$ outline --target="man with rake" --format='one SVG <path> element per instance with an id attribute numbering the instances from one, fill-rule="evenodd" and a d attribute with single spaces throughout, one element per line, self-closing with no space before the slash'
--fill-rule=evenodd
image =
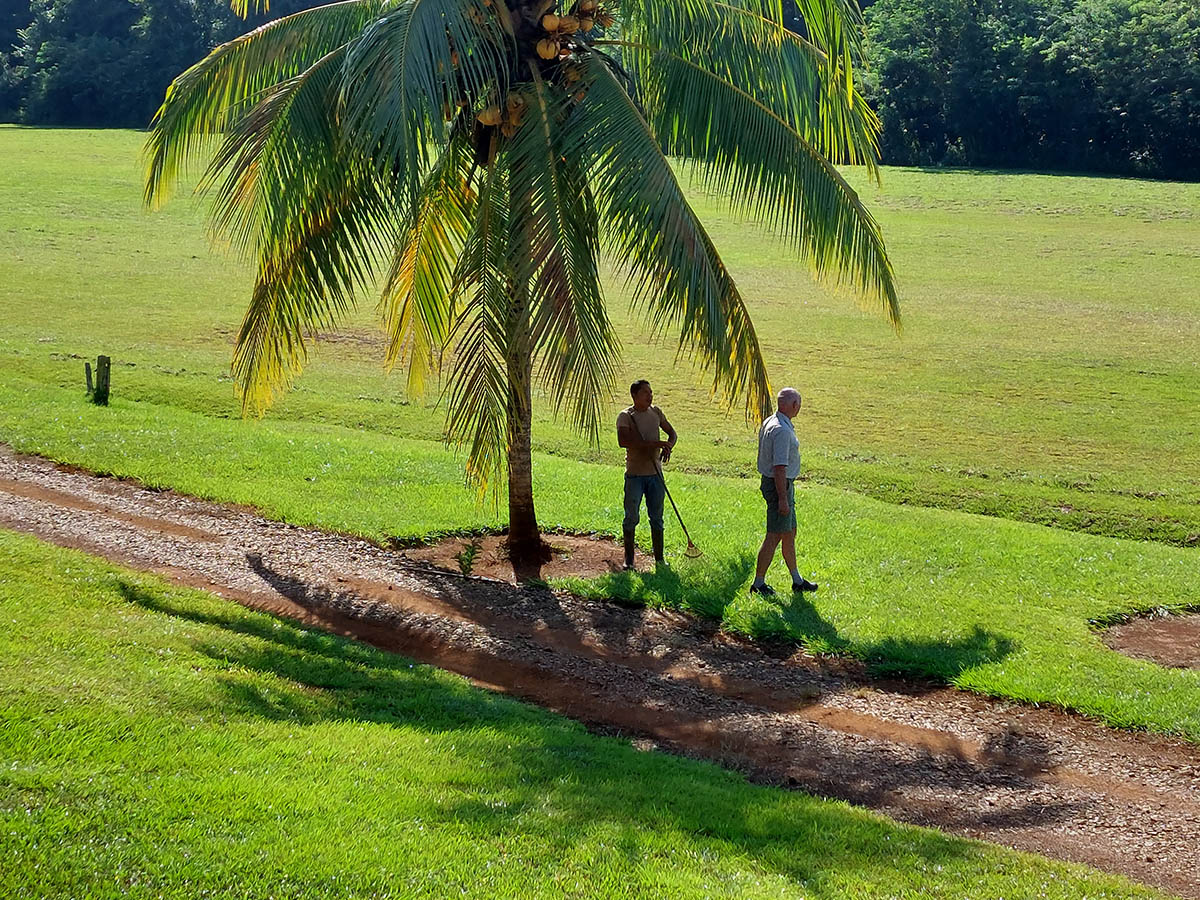
<path id="1" fill-rule="evenodd" d="M 617 424 L 618 443 L 626 452 L 623 533 L 625 570 L 634 571 L 635 533 L 640 517 L 640 507 L 644 496 L 650 525 L 654 556 L 657 564 L 664 563 L 664 503 L 666 488 L 661 472 L 661 464 L 668 462 L 678 436 L 660 409 L 653 405 L 653 393 L 649 381 L 641 379 L 631 384 L 630 391 L 633 404 L 618 415 Z M 665 433 L 668 440 L 661 440 L 661 433 Z"/>

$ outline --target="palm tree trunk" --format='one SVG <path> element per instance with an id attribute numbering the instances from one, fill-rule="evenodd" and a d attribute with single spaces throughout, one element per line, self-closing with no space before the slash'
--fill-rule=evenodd
<path id="1" fill-rule="evenodd" d="M 549 559 L 548 546 L 542 541 L 536 518 L 533 495 L 531 445 L 532 404 L 531 397 L 532 365 L 531 346 L 528 324 L 526 287 L 522 285 L 515 288 L 510 330 L 510 341 L 506 360 L 509 390 L 507 413 L 507 457 L 509 512 L 507 548 L 516 579 L 522 583 L 541 578 L 541 565 Z"/>

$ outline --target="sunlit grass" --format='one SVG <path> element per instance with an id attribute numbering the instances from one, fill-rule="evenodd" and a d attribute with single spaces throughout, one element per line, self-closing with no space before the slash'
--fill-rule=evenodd
<path id="1" fill-rule="evenodd" d="M 1118 179 L 888 169 L 878 190 L 853 174 L 883 225 L 900 278 L 906 329 L 898 338 L 878 314 L 859 312 L 851 298 L 826 293 L 779 247 L 699 195 L 695 201 L 750 304 L 776 385 L 795 384 L 807 397 L 800 425 L 807 478 L 895 502 L 961 509 L 1097 533 L 1188 544 L 1200 539 L 1200 270 L 1196 264 L 1200 186 Z M 140 209 L 139 133 L 0 128 L 5 223 L 0 229 L 0 380 L 14 374 L 52 385 L 82 385 L 82 358 L 108 352 L 118 362 L 113 384 L 118 396 L 180 407 L 212 416 L 238 415 L 228 372 L 232 338 L 248 299 L 250 271 L 211 249 L 204 238 L 202 210 L 185 196 L 153 216 Z M 440 438 L 443 411 L 405 397 L 402 379 L 381 374 L 382 346 L 368 301 L 335 338 L 317 346 L 308 374 L 270 415 L 277 420 L 322 421 L 407 437 Z M 682 437 L 674 467 L 696 473 L 750 475 L 755 426 L 709 401 L 705 381 L 674 360 L 673 347 L 652 342 L 625 311 L 620 277 L 611 277 L 610 294 L 625 353 L 622 382 L 648 376 Z M 535 444 L 546 453 L 587 461 L 618 462 L 614 439 L 596 450 L 550 414 L 550 403 L 540 399 Z M 619 386 L 611 413 L 628 402 Z"/>
<path id="2" fill-rule="evenodd" d="M 682 558 L 683 539 L 672 522 L 668 543 L 674 569 L 663 574 L 619 575 L 568 585 L 581 594 L 676 606 L 721 619 L 727 628 L 752 635 L 791 637 L 816 650 L 854 654 L 883 670 L 928 674 L 980 692 L 1077 709 L 1115 724 L 1200 737 L 1200 672 L 1166 669 L 1107 650 L 1089 623 L 1118 613 L 1162 607 L 1179 610 L 1200 604 L 1194 550 L 1094 536 L 951 511 L 891 505 L 841 490 L 811 484 L 798 493 L 800 564 L 822 587 L 807 599 L 753 600 L 745 590 L 763 523 L 763 504 L 754 484 L 744 479 L 673 474 L 671 488 L 706 559 L 694 564 Z M 10 381 L 0 385 L 0 434 L 19 449 L 197 495 L 249 504 L 283 520 L 364 535 L 382 543 L 448 532 L 495 528 L 503 524 L 492 506 L 477 504 L 462 483 L 461 461 L 437 444 L 333 425 L 212 418 L 167 406 L 117 400 L 107 410 L 84 403 L 78 391 Z M 621 470 L 537 454 L 533 466 L 540 519 L 547 528 L 578 532 L 619 530 Z M 790 582 L 778 563 L 772 580 L 782 592 Z"/>
<path id="3" fill-rule="evenodd" d="M 567 720 L 471 687 L 459 678 L 329 634 L 313 631 L 19 536 L 0 531 L 0 810 L 0 894 L 8 898 L 141 897 L 499 897 L 976 898 L 1147 898 L 1161 895 L 1094 872 L 894 823 L 839 803 L 753 785 L 712 765 L 634 749 L 627 741 L 595 737 Z"/>

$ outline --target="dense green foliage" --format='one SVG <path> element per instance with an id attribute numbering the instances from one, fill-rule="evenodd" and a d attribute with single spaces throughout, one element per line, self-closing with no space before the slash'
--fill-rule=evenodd
<path id="1" fill-rule="evenodd" d="M 1200 10 L 1192 0 L 879 0 L 866 11 L 873 45 L 869 95 L 876 103 L 884 125 L 884 159 L 893 164 L 941 164 L 1123 172 L 1182 178 L 1200 178 Z"/>
<path id="2" fill-rule="evenodd" d="M 5 0 L 0 13 L 0 120 L 55 125 L 142 127 L 148 123 L 171 80 L 214 46 L 275 17 L 316 4 L 314 0 L 277 0 L 269 5 L 272 13 L 243 20 L 234 14 L 225 0 Z"/>
<path id="3" fill-rule="evenodd" d="M 755 785 L 719 768 L 590 735 L 578 724 L 467 685 L 462 679 L 332 635 L 309 630 L 23 537 L 0 532 L 0 722 L 0 894 L 7 898 L 145 897 L 334 898 L 350 897 L 609 898 L 958 898 L 1042 897 L 1111 900 L 1162 896 L 1115 877 L 895 823 L 839 803 Z"/>
<path id="4" fill-rule="evenodd" d="M 891 164 L 990 166 L 1126 173 L 1190 179 L 1200 177 L 1200 8 L 1190 0 L 877 0 L 865 3 L 872 46 L 866 88 L 884 123 L 884 161 Z M 4 0 L 0 5 L 0 121 L 140 127 L 146 125 L 168 82 L 209 48 L 258 23 L 235 18 L 223 0 L 32 0 Z M 303 0 L 271 3 L 272 16 L 314 4 Z"/>

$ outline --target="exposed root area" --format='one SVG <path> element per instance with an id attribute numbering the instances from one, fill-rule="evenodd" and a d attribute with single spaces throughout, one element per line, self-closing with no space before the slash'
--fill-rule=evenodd
<path id="1" fill-rule="evenodd" d="M 516 583 L 505 534 L 445 538 L 432 545 L 407 549 L 401 553 L 404 558 L 444 570 Z M 592 577 L 618 571 L 623 567 L 623 547 L 611 539 L 599 536 L 546 534 L 543 540 L 542 578 L 547 579 L 575 576 Z M 637 562 L 640 568 L 650 569 L 653 565 L 653 559 L 639 552 Z"/>

